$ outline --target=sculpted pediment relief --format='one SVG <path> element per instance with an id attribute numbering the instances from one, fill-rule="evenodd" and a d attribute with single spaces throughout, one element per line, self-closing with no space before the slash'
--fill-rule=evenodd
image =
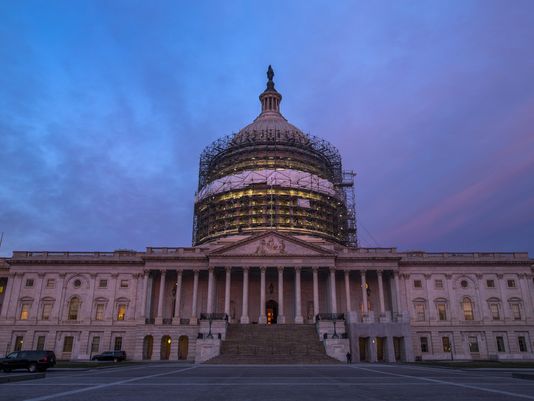
<path id="1" fill-rule="evenodd" d="M 211 255 L 237 256 L 241 255 L 254 256 L 290 256 L 294 255 L 303 256 L 327 256 L 332 254 L 331 250 L 324 249 L 316 245 L 309 244 L 304 241 L 276 233 L 272 232 L 252 237 L 224 247 L 214 250 Z"/>

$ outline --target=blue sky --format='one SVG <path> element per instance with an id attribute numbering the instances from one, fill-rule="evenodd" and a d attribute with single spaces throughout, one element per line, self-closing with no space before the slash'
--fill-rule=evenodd
<path id="1" fill-rule="evenodd" d="M 260 110 L 258 95 L 264 88 L 266 66 L 274 65 L 276 87 L 284 96 L 281 108 L 286 118 L 304 131 L 325 138 L 340 149 L 345 168 L 356 171 L 359 233 L 361 246 L 395 246 L 401 250 L 470 251 L 534 251 L 534 1 L 242 1 L 198 1 L 3 1 L 0 6 L 0 230 L 5 233 L 0 255 L 7 256 L 14 250 L 111 250 L 119 248 L 143 249 L 147 246 L 187 246 L 191 244 L 193 199 L 197 184 L 199 155 L 204 147 L 217 138 L 239 130 L 254 119 Z"/>

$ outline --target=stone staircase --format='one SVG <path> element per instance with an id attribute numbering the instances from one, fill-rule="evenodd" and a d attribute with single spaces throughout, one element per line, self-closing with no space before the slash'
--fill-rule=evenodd
<path id="1" fill-rule="evenodd" d="M 210 364 L 308 364 L 339 363 L 339 361 L 327 356 L 323 344 L 318 338 L 315 325 L 297 324 L 263 325 L 250 324 L 246 325 L 233 324 L 228 326 L 226 338 L 222 343 L 220 355 L 206 362 Z"/>

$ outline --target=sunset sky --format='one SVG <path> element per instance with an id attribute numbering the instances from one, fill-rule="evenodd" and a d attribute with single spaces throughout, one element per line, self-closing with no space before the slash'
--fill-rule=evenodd
<path id="1" fill-rule="evenodd" d="M 400 250 L 453 251 L 527 251 L 534 256 L 534 1 L 437 1 L 115 1 L 4 1 L 0 6 L 0 232 L 4 232 L 0 256 L 9 256 L 13 250 L 106 251 L 122 248 L 141 250 L 148 246 L 191 246 L 194 192 L 197 188 L 199 155 L 206 145 L 249 124 L 260 111 L 258 96 L 265 88 L 267 65 L 274 67 L 276 88 L 283 96 L 281 107 L 284 116 L 303 131 L 327 139 L 340 150 L 345 169 L 355 171 L 359 239 L 361 246 L 396 247 Z"/>

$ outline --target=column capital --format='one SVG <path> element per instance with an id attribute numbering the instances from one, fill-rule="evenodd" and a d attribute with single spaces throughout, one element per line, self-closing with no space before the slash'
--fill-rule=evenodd
<path id="1" fill-rule="evenodd" d="M 266 266 L 261 266 L 260 268 L 260 272 L 263 273 L 265 273 L 267 268 Z"/>
<path id="2" fill-rule="evenodd" d="M 161 274 L 165 276 L 167 272 L 167 270 L 165 269 L 161 269 L 159 270 Z"/>
<path id="3" fill-rule="evenodd" d="M 331 273 L 335 273 L 336 271 L 336 270 L 335 266 L 333 266 L 329 267 L 330 274 Z"/>
<path id="4" fill-rule="evenodd" d="M 200 269 L 196 268 L 198 269 L 193 269 L 194 274 L 199 274 Z"/>
<path id="5" fill-rule="evenodd" d="M 376 271 L 378 276 L 382 276 L 383 274 L 383 270 L 381 269 L 377 270 Z"/>
<path id="6" fill-rule="evenodd" d="M 302 268 L 301 266 L 295 266 L 294 269 L 295 271 L 300 273 Z"/>
<path id="7" fill-rule="evenodd" d="M 279 273 L 282 273 L 284 270 L 284 266 L 278 266 L 277 269 Z"/>
<path id="8" fill-rule="evenodd" d="M 349 269 L 344 269 L 344 272 L 345 276 L 348 276 L 351 270 Z"/>
<path id="9" fill-rule="evenodd" d="M 243 269 L 243 271 L 248 273 L 249 269 L 250 271 L 250 266 L 245 266 L 241 268 Z"/>
<path id="10" fill-rule="evenodd" d="M 214 267 L 213 266 L 209 266 L 208 268 L 208 272 L 211 273 L 214 271 Z"/>
<path id="11" fill-rule="evenodd" d="M 227 272 L 231 272 L 232 268 L 231 266 L 225 266 L 225 271 Z"/>
<path id="12" fill-rule="evenodd" d="M 365 269 L 361 270 L 360 271 L 360 275 L 363 277 L 365 277 L 366 273 L 367 270 Z"/>
<path id="13" fill-rule="evenodd" d="M 314 273 L 318 272 L 319 268 L 315 266 L 313 268 L 312 266 L 312 270 Z"/>
<path id="14" fill-rule="evenodd" d="M 181 276 L 183 274 L 183 270 L 182 269 L 178 269 L 176 270 L 177 276 Z"/>

